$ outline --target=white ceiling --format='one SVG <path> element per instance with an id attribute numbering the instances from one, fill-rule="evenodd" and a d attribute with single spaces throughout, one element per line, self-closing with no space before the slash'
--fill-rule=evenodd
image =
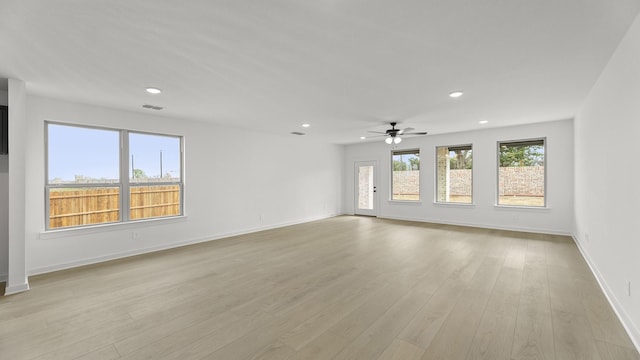
<path id="1" fill-rule="evenodd" d="M 123 0 L 101 1 L 63 0 L 0 0 L 0 76 L 26 80 L 29 93 L 176 118 L 187 118 L 274 133 L 305 132 L 310 136 L 337 143 L 354 143 L 369 130 L 386 130 L 385 122 L 394 121 L 431 134 L 572 118 L 639 10 L 639 0 L 331 0 L 233 0 L 223 1 Z M 143 91 L 149 85 L 165 90 L 161 95 L 152 96 Z M 460 99 L 451 99 L 446 95 L 457 88 L 466 91 Z M 166 107 L 159 112 L 142 108 L 143 103 Z M 300 129 L 301 123 L 311 123 L 310 129 Z M 477 123 L 482 119 L 490 121 L 485 126 Z"/>

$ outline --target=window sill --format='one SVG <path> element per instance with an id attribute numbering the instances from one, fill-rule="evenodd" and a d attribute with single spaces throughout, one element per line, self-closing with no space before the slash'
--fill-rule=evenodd
<path id="1" fill-rule="evenodd" d="M 435 206 L 442 207 L 451 207 L 470 208 L 475 208 L 477 204 L 473 203 L 465 203 L 445 202 L 433 202 L 434 207 Z"/>
<path id="2" fill-rule="evenodd" d="M 551 210 L 550 209 L 550 208 L 546 206 L 542 207 L 538 206 L 526 206 L 508 205 L 504 205 L 494 204 L 494 208 L 498 209 L 511 210 L 535 211 L 542 211 L 542 212 Z"/>
<path id="3" fill-rule="evenodd" d="M 163 217 L 140 220 L 93 225 L 50 230 L 46 230 L 39 233 L 39 239 L 51 239 L 74 236 L 79 236 L 105 232 L 110 231 L 118 231 L 139 228 L 146 225 L 151 224 L 155 225 L 182 222 L 187 220 L 187 215 L 180 215 L 182 216 Z"/>
<path id="4" fill-rule="evenodd" d="M 394 205 L 411 205 L 418 206 L 422 205 L 422 201 L 402 200 L 388 200 L 388 203 Z"/>

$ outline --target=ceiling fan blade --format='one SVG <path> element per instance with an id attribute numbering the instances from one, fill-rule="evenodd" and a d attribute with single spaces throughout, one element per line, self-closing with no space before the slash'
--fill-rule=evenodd
<path id="1" fill-rule="evenodd" d="M 367 136 L 366 138 L 382 137 L 388 136 L 385 134 L 381 134 L 379 135 L 375 135 Z"/>
<path id="2" fill-rule="evenodd" d="M 411 127 L 408 127 L 399 131 L 399 134 L 406 134 L 408 132 L 415 130 L 415 129 Z"/>
<path id="3" fill-rule="evenodd" d="M 367 132 L 373 133 L 385 135 L 387 134 L 386 132 L 370 131 Z"/>
<path id="4" fill-rule="evenodd" d="M 426 135 L 429 133 L 425 132 L 414 132 L 410 133 L 404 133 L 401 135 Z"/>

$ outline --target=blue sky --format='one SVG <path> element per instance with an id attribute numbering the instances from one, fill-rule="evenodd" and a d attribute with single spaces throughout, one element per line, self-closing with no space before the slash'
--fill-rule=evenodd
<path id="1" fill-rule="evenodd" d="M 73 181 L 77 175 L 98 179 L 104 178 L 117 180 L 119 176 L 119 131 L 68 126 L 55 124 L 48 124 L 48 178 L 52 180 L 58 178 L 67 181 Z M 172 177 L 179 177 L 180 167 L 180 138 L 174 137 L 135 133 L 129 133 L 129 140 L 130 152 L 126 160 L 130 161 L 133 154 L 135 168 L 143 170 L 148 177 L 160 177 L 160 153 L 162 150 L 162 170 L 164 174 L 170 173 Z M 129 176 L 131 176 L 131 164 L 129 164 Z"/>
<path id="2" fill-rule="evenodd" d="M 179 177 L 180 173 L 180 143 L 179 138 L 146 134 L 134 133 L 130 133 L 129 140 L 130 151 L 129 160 L 130 162 L 133 155 L 134 168 L 143 170 L 148 177 L 159 177 L 168 173 L 173 177 Z M 129 174 L 131 177 L 131 162 L 129 165 Z M 162 151 L 162 164 L 160 161 L 160 154 Z M 162 175 L 160 171 L 161 164 L 162 166 Z"/>

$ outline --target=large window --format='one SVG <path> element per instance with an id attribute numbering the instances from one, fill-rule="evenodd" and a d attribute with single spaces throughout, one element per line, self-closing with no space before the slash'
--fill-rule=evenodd
<path id="1" fill-rule="evenodd" d="M 414 201 L 420 201 L 420 156 L 418 148 L 413 150 L 392 151 L 392 189 L 391 200 Z"/>
<path id="2" fill-rule="evenodd" d="M 182 179 L 182 138 L 177 136 L 141 133 L 130 131 L 76 126 L 53 123 L 46 123 L 47 147 L 46 189 L 47 229 L 55 229 L 136 220 L 157 217 L 182 215 L 183 184 Z"/>
<path id="3" fill-rule="evenodd" d="M 460 146 L 444 146 L 436 148 L 436 202 L 445 203 L 472 203 L 472 159 L 472 145 L 462 145 Z"/>
<path id="4" fill-rule="evenodd" d="M 498 182 L 498 205 L 542 207 L 546 206 L 545 193 L 545 139 L 528 140 L 504 142 L 498 142 L 498 161 L 499 165 Z"/>

